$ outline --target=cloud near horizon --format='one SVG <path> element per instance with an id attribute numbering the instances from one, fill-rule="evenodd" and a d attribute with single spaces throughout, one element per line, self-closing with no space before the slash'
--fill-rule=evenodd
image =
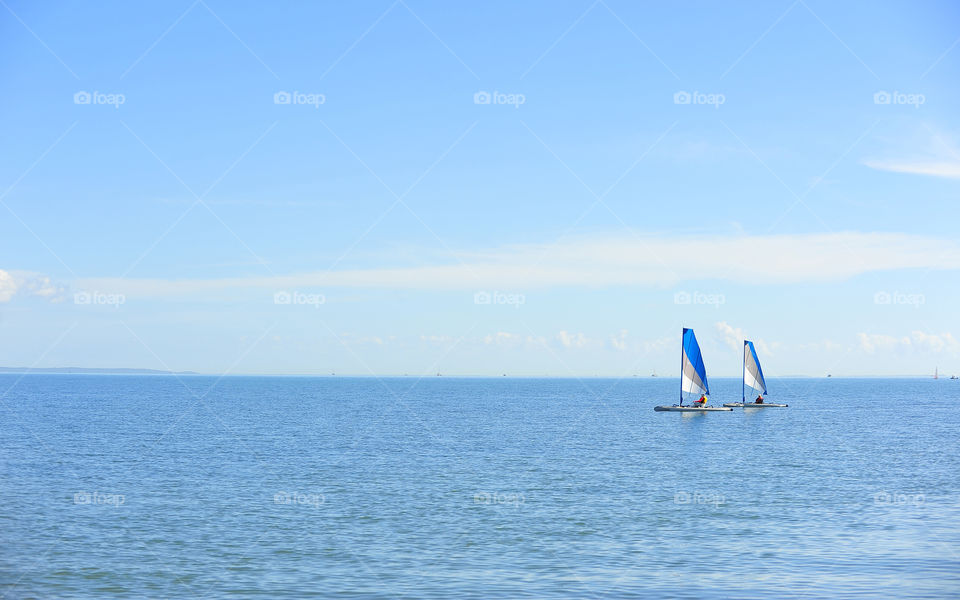
<path id="1" fill-rule="evenodd" d="M 948 332 L 938 333 L 926 333 L 922 331 L 912 331 L 910 335 L 895 336 L 880 334 L 857 333 L 860 350 L 872 354 L 878 351 L 919 351 L 923 352 L 956 354 L 960 353 L 960 344 L 952 334 Z"/>
<path id="2" fill-rule="evenodd" d="M 839 281 L 865 273 L 906 269 L 960 269 L 960 243 L 949 239 L 894 233 L 841 232 L 822 234 L 739 236 L 612 236 L 581 238 L 549 243 L 506 246 L 487 251 L 455 253 L 440 257 L 441 264 L 421 264 L 417 266 L 319 271 L 279 276 L 206 279 L 91 278 L 74 281 L 76 289 L 118 293 L 140 298 L 194 297 L 244 289 L 279 290 L 344 287 L 361 288 L 441 290 L 516 290 L 569 286 L 600 287 L 627 286 L 666 287 L 687 280 L 715 279 L 743 283 L 762 281 L 766 284 Z"/>
<path id="3" fill-rule="evenodd" d="M 0 269 L 0 302 L 9 302 L 17 295 L 25 295 L 34 296 L 46 299 L 52 302 L 59 302 L 64 299 L 66 290 L 65 286 L 53 282 L 50 277 L 31 272 L 17 271 L 9 271 Z"/>

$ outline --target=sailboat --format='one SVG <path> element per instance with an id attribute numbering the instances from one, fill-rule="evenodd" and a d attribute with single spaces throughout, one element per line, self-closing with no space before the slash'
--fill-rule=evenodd
<path id="1" fill-rule="evenodd" d="M 762 371 L 753 342 L 744 340 L 744 351 L 742 385 L 742 401 L 737 403 L 726 403 L 722 406 L 729 407 L 762 408 L 771 407 L 788 407 L 787 404 L 768 403 L 746 402 L 746 389 L 749 388 L 760 397 L 767 394 L 767 389 Z"/>
<path id="2" fill-rule="evenodd" d="M 693 394 L 705 397 L 710 394 L 704 365 L 699 345 L 692 329 L 684 328 L 682 335 L 681 370 L 681 381 L 680 400 L 679 404 L 670 406 L 663 405 L 654 407 L 654 411 L 691 412 L 698 413 L 720 411 L 732 411 L 732 408 L 724 407 L 696 406 L 689 404 L 683 406 L 684 394 Z"/>

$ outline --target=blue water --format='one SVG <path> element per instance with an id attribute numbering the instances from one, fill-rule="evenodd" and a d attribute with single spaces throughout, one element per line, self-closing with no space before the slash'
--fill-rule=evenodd
<path id="1" fill-rule="evenodd" d="M 58 375 L 1 375 L 0 418 L 0 593 L 9 598 L 118 597 L 568 598 L 958 597 L 960 591 L 960 381 L 804 379 L 771 380 L 771 399 L 791 407 L 699 415 L 653 412 L 653 405 L 674 402 L 678 383 L 674 379 L 577 380 L 413 378 L 376 379 Z M 713 403 L 739 399 L 739 381 L 713 379 Z"/>

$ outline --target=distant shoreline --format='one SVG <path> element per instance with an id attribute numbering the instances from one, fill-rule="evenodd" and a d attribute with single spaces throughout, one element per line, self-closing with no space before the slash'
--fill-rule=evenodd
<path id="1" fill-rule="evenodd" d="M 133 368 L 97 368 L 63 367 L 31 368 L 25 367 L 0 367 L 0 374 L 19 374 L 23 375 L 38 374 L 61 375 L 178 375 L 216 377 L 287 377 L 359 379 L 421 379 L 425 380 L 448 379 L 535 379 L 562 380 L 649 380 L 653 379 L 670 381 L 677 376 L 668 376 L 630 375 L 626 376 L 604 375 L 577 376 L 573 375 L 452 375 L 385 374 L 381 375 L 373 374 L 273 373 L 229 373 L 225 374 Z M 929 375 L 831 375 L 830 379 L 934 379 Z M 825 376 L 799 375 L 793 374 L 773 377 L 769 379 L 829 379 Z M 739 380 L 739 376 L 718 376 L 710 376 L 710 380 Z M 941 376 L 940 380 L 950 380 L 949 376 Z"/>
<path id="2" fill-rule="evenodd" d="M 182 371 L 178 372 L 172 371 L 150 369 L 128 368 L 91 368 L 69 367 L 35 368 L 19 367 L 0 367 L 0 373 L 21 374 L 109 374 L 118 375 L 122 374 L 141 375 L 198 375 L 200 374 L 192 371 Z"/>

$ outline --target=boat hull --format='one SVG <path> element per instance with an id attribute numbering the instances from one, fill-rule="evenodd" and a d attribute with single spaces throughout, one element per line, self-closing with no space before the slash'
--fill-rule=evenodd
<path id="1" fill-rule="evenodd" d="M 726 403 L 722 405 L 725 407 L 731 407 L 735 408 L 739 407 L 746 408 L 773 408 L 788 407 L 788 404 L 768 403 L 759 404 L 753 403 L 738 403 Z"/>
<path id="2" fill-rule="evenodd" d="M 716 412 L 725 412 L 732 411 L 732 408 L 726 407 L 713 407 L 709 406 L 705 407 L 697 407 L 672 405 L 674 406 L 657 406 L 653 409 L 658 412 L 688 412 L 693 413 Z"/>

